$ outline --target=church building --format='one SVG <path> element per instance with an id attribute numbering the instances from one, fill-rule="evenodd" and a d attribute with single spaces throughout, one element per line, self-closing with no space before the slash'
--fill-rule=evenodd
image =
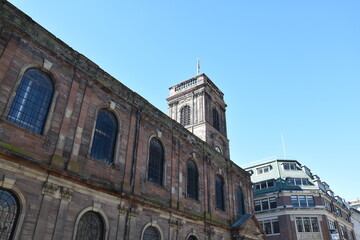
<path id="1" fill-rule="evenodd" d="M 168 116 L 137 94 L 112 77 L 93 62 L 57 38 L 7 1 L 0 0 L 0 239 L 49 239 L 98 240 L 102 239 L 179 240 L 254 240 L 263 239 L 263 231 L 254 214 L 251 176 L 231 160 L 227 135 L 224 95 L 204 73 L 171 87 L 168 99 Z"/>

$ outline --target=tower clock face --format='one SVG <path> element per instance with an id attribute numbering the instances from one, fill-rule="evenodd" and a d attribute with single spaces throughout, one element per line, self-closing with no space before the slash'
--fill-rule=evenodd
<path id="1" fill-rule="evenodd" d="M 215 146 L 214 148 L 217 152 L 221 153 L 221 148 L 219 146 Z"/>

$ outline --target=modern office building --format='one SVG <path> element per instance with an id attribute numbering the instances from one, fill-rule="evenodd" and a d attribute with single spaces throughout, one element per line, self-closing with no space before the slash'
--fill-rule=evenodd
<path id="1" fill-rule="evenodd" d="M 204 73 L 171 88 L 169 106 L 179 107 L 171 109 L 171 115 L 176 121 L 156 108 L 147 101 L 50 33 L 8 2 L 1 0 L 0 5 L 0 239 L 57 239 L 76 240 L 86 239 L 195 240 L 210 240 L 263 239 L 263 232 L 254 214 L 252 184 L 248 173 L 231 161 L 226 136 L 225 105 L 222 93 Z M 194 104 L 182 105 L 182 96 L 194 93 Z"/>
<path id="2" fill-rule="evenodd" d="M 295 160 L 284 160 L 274 159 L 244 168 L 250 173 L 253 184 L 255 212 L 258 219 L 265 232 L 267 240 L 301 240 L 305 239 L 320 240 L 329 240 L 333 239 L 350 240 L 354 240 L 354 229 L 350 219 L 350 206 L 340 197 L 335 195 L 327 183 L 323 181 L 307 167 Z"/>

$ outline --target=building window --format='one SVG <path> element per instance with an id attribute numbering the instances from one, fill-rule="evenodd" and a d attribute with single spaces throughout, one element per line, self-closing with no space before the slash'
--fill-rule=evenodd
<path id="1" fill-rule="evenodd" d="M 180 123 L 184 126 L 186 126 L 190 124 L 190 106 L 187 105 L 183 107 L 180 112 Z"/>
<path id="2" fill-rule="evenodd" d="M 87 239 L 99 240 L 104 239 L 104 224 L 102 218 L 98 213 L 91 211 L 89 211 L 84 214 L 79 221 L 77 229 L 76 238 L 76 240 L 89 240 Z"/>
<path id="3" fill-rule="evenodd" d="M 19 205 L 16 197 L 10 192 L 6 190 L 2 189 L 0 189 L 0 239 L 13 239 L 13 237 L 19 213 Z"/>
<path id="4" fill-rule="evenodd" d="M 287 178 L 286 181 L 287 185 L 292 186 L 303 186 L 310 185 L 310 184 L 307 178 Z"/>
<path id="5" fill-rule="evenodd" d="M 187 164 L 187 196 L 193 199 L 198 200 L 198 172 L 196 164 L 191 160 L 189 160 Z"/>
<path id="6" fill-rule="evenodd" d="M 160 237 L 159 231 L 155 228 L 156 227 L 150 226 L 149 227 L 148 226 L 144 232 L 143 236 L 143 240 L 158 240 L 162 239 Z"/>
<path id="7" fill-rule="evenodd" d="M 237 197 L 237 209 L 238 217 L 239 217 L 245 214 L 245 212 L 244 197 L 242 189 L 239 186 L 236 191 Z"/>
<path id="8" fill-rule="evenodd" d="M 149 154 L 148 173 L 148 181 L 155 183 L 161 186 L 163 185 L 164 164 L 164 150 L 162 145 L 159 140 L 155 139 L 157 138 L 152 138 L 150 142 Z"/>
<path id="9" fill-rule="evenodd" d="M 219 115 L 218 111 L 214 108 L 213 111 L 213 126 L 216 130 L 220 131 L 220 128 Z"/>
<path id="10" fill-rule="evenodd" d="M 37 134 L 42 134 L 48 112 L 53 94 L 54 88 L 52 80 L 49 75 L 38 69 L 34 68 L 29 68 L 31 69 L 26 70 L 23 76 L 20 84 L 17 90 L 16 95 L 13 102 L 8 115 L 7 120 L 11 122 L 29 130 Z"/>
<path id="11" fill-rule="evenodd" d="M 335 214 L 339 216 L 342 216 L 342 213 L 339 207 L 335 207 Z"/>
<path id="12" fill-rule="evenodd" d="M 256 212 L 272 209 L 276 209 L 277 207 L 276 198 L 274 197 L 270 197 L 272 198 L 267 198 L 256 200 L 254 201 L 255 209 Z"/>
<path id="13" fill-rule="evenodd" d="M 283 166 L 284 170 L 297 170 L 296 163 L 283 163 Z"/>
<path id="14" fill-rule="evenodd" d="M 281 233 L 280 232 L 278 219 L 271 219 L 269 220 L 259 221 L 260 224 L 264 231 L 266 235 L 277 234 Z"/>
<path id="15" fill-rule="evenodd" d="M 347 240 L 348 239 L 348 235 L 346 230 L 344 226 L 340 226 L 342 237 L 343 235 L 343 238 Z"/>
<path id="16" fill-rule="evenodd" d="M 330 231 L 332 232 L 336 231 L 336 226 L 334 221 L 328 220 L 328 226 Z"/>
<path id="17" fill-rule="evenodd" d="M 300 232 L 319 232 L 319 228 L 318 221 L 316 217 L 296 217 L 296 221 L 297 231 Z"/>
<path id="18" fill-rule="evenodd" d="M 216 207 L 217 209 L 225 211 L 224 187 L 224 182 L 222 178 L 218 175 L 216 175 L 216 187 L 215 185 L 216 191 Z"/>
<path id="19" fill-rule="evenodd" d="M 118 126 L 116 118 L 114 114 L 109 111 L 105 109 L 101 109 L 98 114 L 97 118 L 96 123 L 90 156 L 93 158 L 111 165 L 113 162 L 117 131 Z"/>
<path id="20" fill-rule="evenodd" d="M 291 200 L 293 207 L 314 207 L 315 205 L 314 198 L 313 196 L 299 195 L 293 195 L 292 197 L 291 195 Z"/>
<path id="21" fill-rule="evenodd" d="M 327 211 L 332 211 L 332 207 L 330 202 L 329 201 L 325 199 L 324 201 L 325 207 L 325 209 L 329 210 Z"/>
<path id="22" fill-rule="evenodd" d="M 261 167 L 256 169 L 258 175 L 266 173 L 271 171 L 271 166 L 269 165 L 267 166 Z"/>
<path id="23" fill-rule="evenodd" d="M 198 240 L 197 237 L 196 237 L 192 235 L 192 236 L 189 237 L 188 240 Z"/>
<path id="24" fill-rule="evenodd" d="M 275 186 L 275 182 L 272 178 L 272 180 L 268 180 L 257 183 L 254 184 L 255 191 L 261 190 L 274 187 Z"/>

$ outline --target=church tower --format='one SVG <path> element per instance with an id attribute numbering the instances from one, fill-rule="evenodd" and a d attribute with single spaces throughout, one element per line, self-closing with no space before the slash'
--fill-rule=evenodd
<path id="1" fill-rule="evenodd" d="M 200 74 L 194 77 L 169 88 L 170 92 L 167 99 L 168 103 L 168 115 L 173 119 L 180 123 L 191 132 L 209 144 L 226 157 L 229 158 L 229 140 L 227 139 L 226 120 L 225 112 L 227 106 L 224 101 L 224 95 L 216 85 L 204 74 Z"/>

